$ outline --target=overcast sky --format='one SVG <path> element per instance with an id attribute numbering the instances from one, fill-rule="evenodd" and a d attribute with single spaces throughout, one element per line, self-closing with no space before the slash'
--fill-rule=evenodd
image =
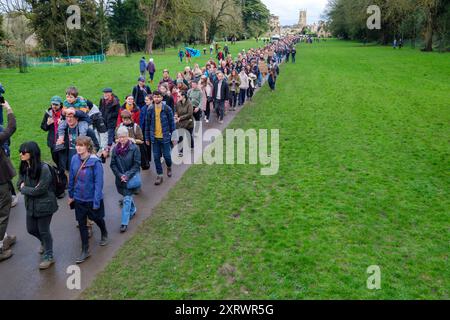
<path id="1" fill-rule="evenodd" d="M 281 25 L 288 25 L 297 24 L 299 19 L 299 9 L 307 9 L 307 23 L 310 24 L 321 20 L 320 16 L 323 12 L 329 0 L 261 0 L 268 7 L 272 14 L 274 14 L 280 17 Z"/>

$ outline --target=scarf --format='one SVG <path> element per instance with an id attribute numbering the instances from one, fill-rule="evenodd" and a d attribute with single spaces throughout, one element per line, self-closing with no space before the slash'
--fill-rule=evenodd
<path id="1" fill-rule="evenodd" d="M 127 102 L 125 106 L 126 110 L 127 110 L 133 114 L 134 109 L 134 105 L 128 105 L 128 104 Z"/>
<path id="2" fill-rule="evenodd" d="M 54 123 L 54 131 L 55 143 L 58 138 L 58 129 L 59 125 L 58 124 L 59 120 L 61 117 L 61 108 L 60 110 L 56 112 L 52 110 L 52 116 Z"/>
<path id="3" fill-rule="evenodd" d="M 130 148 L 131 142 L 129 141 L 124 145 L 118 143 L 115 148 L 116 155 L 123 157 L 125 157 L 128 152 Z"/>

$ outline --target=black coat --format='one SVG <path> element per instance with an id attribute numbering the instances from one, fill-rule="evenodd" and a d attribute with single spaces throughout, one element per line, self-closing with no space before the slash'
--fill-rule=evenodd
<path id="1" fill-rule="evenodd" d="M 221 92 L 221 101 L 225 101 L 229 99 L 230 93 L 229 87 L 227 82 L 224 78 L 222 81 Z M 214 84 L 213 96 L 215 100 L 216 99 L 218 88 L 219 81 L 217 79 L 215 83 Z"/>
<path id="2" fill-rule="evenodd" d="M 119 113 L 120 107 L 120 102 L 117 96 L 113 95 L 113 99 L 112 102 L 106 101 L 103 97 L 100 101 L 99 106 L 99 108 L 108 129 L 115 129 Z"/>
<path id="3" fill-rule="evenodd" d="M 152 93 L 152 92 L 149 86 L 146 85 L 142 90 L 139 85 L 138 85 L 134 87 L 133 90 L 132 94 L 138 107 L 141 107 L 145 105 L 145 97 L 150 94 Z"/>
<path id="4" fill-rule="evenodd" d="M 137 174 L 138 174 L 140 170 L 141 160 L 141 154 L 138 146 L 131 142 L 128 153 L 124 157 L 117 155 L 115 149 L 112 150 L 111 161 L 110 166 L 115 176 L 115 183 L 118 191 L 121 195 L 125 196 L 129 196 L 133 194 L 133 190 L 127 189 L 126 183 L 121 182 L 121 176 L 123 175 L 127 176 L 128 180 L 129 180 Z"/>
<path id="5" fill-rule="evenodd" d="M 44 217 L 54 214 L 58 209 L 57 199 L 51 187 L 53 180 L 48 164 L 42 163 L 40 178 L 38 180 L 32 179 L 27 175 L 20 175 L 17 185 L 21 193 L 24 195 L 26 211 L 28 216 L 37 218 Z M 24 182 L 24 187 L 20 189 L 22 182 Z"/>

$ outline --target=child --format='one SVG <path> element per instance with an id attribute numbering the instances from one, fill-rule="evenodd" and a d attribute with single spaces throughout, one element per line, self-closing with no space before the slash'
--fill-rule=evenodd
<path id="1" fill-rule="evenodd" d="M 69 87 L 66 91 L 66 99 L 63 104 L 63 108 L 62 112 L 65 116 L 65 111 L 69 108 L 73 108 L 77 111 L 82 111 L 77 113 L 79 121 L 78 125 L 79 135 L 82 136 L 86 136 L 89 128 L 90 120 L 89 116 L 87 114 L 90 110 L 85 99 L 78 96 L 78 91 L 76 87 Z M 62 120 L 58 128 L 58 139 L 56 144 L 64 144 L 64 135 L 67 128 L 67 124 L 65 120 Z"/>

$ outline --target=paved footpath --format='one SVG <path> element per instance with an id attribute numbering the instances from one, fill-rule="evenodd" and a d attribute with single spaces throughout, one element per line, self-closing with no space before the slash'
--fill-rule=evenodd
<path id="1" fill-rule="evenodd" d="M 183 175 L 190 165 L 173 165 L 173 178 L 165 176 L 163 185 L 158 187 L 154 185 L 156 175 L 153 162 L 151 171 L 145 171 L 142 175 L 143 185 L 141 194 L 135 197 L 138 211 L 125 234 L 120 234 L 121 211 L 118 202 L 121 198 L 116 189 L 112 172 L 108 165 L 104 165 L 105 173 L 105 181 L 104 185 L 106 222 L 109 233 L 109 244 L 105 247 L 99 247 L 100 232 L 97 226 L 93 226 L 94 234 L 90 245 L 91 257 L 81 265 L 81 290 L 69 290 L 66 285 L 69 276 L 66 272 L 68 267 L 75 264 L 75 260 L 80 253 L 80 237 L 76 224 L 74 214 L 67 206 L 67 197 L 59 201 L 59 211 L 54 214 L 51 227 L 54 244 L 55 265 L 47 270 L 41 272 L 38 268 L 40 260 L 38 240 L 27 233 L 25 220 L 26 216 L 23 197 L 21 195 L 18 205 L 12 209 L 7 232 L 17 236 L 17 242 L 13 247 L 13 257 L 0 263 L 0 299 L 76 299 L 82 291 L 90 285 L 95 278 L 97 273 L 101 272 L 123 244 L 135 233 L 139 225 L 146 219 L 152 215 L 152 211 L 160 202 Z M 229 111 L 223 122 L 220 126 L 212 112 L 213 123 L 208 125 L 203 124 L 203 130 L 214 127 L 223 130 L 231 121 L 242 107 L 238 107 L 238 111 Z M 208 146 L 205 141 L 203 147 Z"/>

